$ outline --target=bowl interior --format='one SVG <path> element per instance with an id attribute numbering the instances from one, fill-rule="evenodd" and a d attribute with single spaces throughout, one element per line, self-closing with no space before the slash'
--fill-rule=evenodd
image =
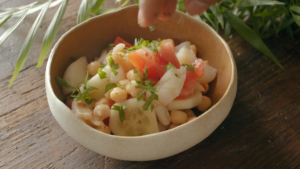
<path id="1" fill-rule="evenodd" d="M 55 76 L 62 76 L 68 65 L 77 57 L 85 56 L 88 58 L 88 62 L 92 61 L 94 57 L 99 57 L 102 51 L 108 44 L 113 42 L 114 38 L 118 35 L 133 44 L 135 38 L 143 38 L 149 40 L 154 40 L 168 38 L 174 39 L 176 45 L 184 41 L 189 41 L 197 46 L 197 55 L 205 60 L 208 60 L 209 64 L 218 70 L 217 78 L 211 83 L 208 95 L 212 100 L 213 105 L 219 101 L 225 93 L 230 83 L 232 76 L 232 63 L 229 54 L 221 40 L 214 34 L 212 29 L 206 24 L 184 14 L 177 12 L 170 20 L 162 22 L 160 21 L 154 24 L 156 28 L 153 32 L 148 28 L 141 28 L 137 23 L 137 15 L 138 9 L 136 5 L 122 10 L 122 15 L 118 12 L 108 14 L 96 17 L 82 24 L 75 27 L 62 37 L 56 46 L 53 52 L 53 56 L 50 67 L 50 75 L 51 85 L 56 96 L 62 96 L 62 92 L 61 87 L 55 82 Z"/>

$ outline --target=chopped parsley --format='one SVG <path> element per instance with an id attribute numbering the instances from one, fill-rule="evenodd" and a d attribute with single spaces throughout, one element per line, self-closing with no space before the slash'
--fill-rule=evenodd
<path id="1" fill-rule="evenodd" d="M 176 73 L 175 72 L 175 76 L 178 77 L 178 74 Z"/>
<path id="2" fill-rule="evenodd" d="M 138 39 L 135 39 L 135 46 L 131 47 L 127 49 L 127 52 L 131 52 L 135 50 L 143 48 L 141 47 L 144 46 L 148 48 L 152 51 L 156 53 L 158 53 L 157 47 L 158 47 L 164 42 L 162 41 L 159 42 L 155 40 L 151 40 L 153 41 L 151 42 L 147 40 L 145 40 L 142 38 Z"/>
<path id="3" fill-rule="evenodd" d="M 156 28 L 154 25 L 150 25 L 149 27 L 150 31 L 154 31 Z"/>
<path id="4" fill-rule="evenodd" d="M 99 68 L 98 71 L 99 78 L 102 79 L 107 78 L 107 77 L 106 74 L 107 76 L 106 72 L 103 71 L 102 68 Z"/>
<path id="5" fill-rule="evenodd" d="M 144 72 L 144 76 L 147 80 L 148 78 L 148 70 L 147 68 Z"/>
<path id="6" fill-rule="evenodd" d="M 142 92 L 138 93 L 137 100 L 139 101 L 143 99 L 144 93 L 149 92 L 151 93 L 150 97 L 147 100 L 143 106 L 143 110 L 145 111 L 149 109 L 149 105 L 150 106 L 152 101 L 154 100 L 158 100 L 158 95 L 154 94 L 159 91 L 159 88 L 155 88 L 151 83 L 151 81 L 147 80 L 144 82 L 141 81 L 141 78 L 137 79 L 137 81 L 139 85 L 135 87 L 137 88 L 141 88 L 144 89 Z"/>
<path id="7" fill-rule="evenodd" d="M 110 83 L 106 85 L 105 88 L 105 93 L 106 93 L 110 90 L 118 86 L 116 83 Z"/>
<path id="8" fill-rule="evenodd" d="M 124 115 L 124 110 L 128 109 L 127 108 L 127 107 L 123 105 L 119 106 L 118 105 L 114 105 L 110 108 L 113 110 L 115 110 L 119 112 L 120 121 L 123 122 L 125 119 L 126 121 L 125 113 Z"/>
<path id="9" fill-rule="evenodd" d="M 111 70 L 114 74 L 115 76 L 119 73 L 115 70 L 119 69 L 119 65 L 118 64 L 114 64 L 114 60 L 111 56 L 109 59 L 109 65 L 111 68 Z"/>
<path id="10" fill-rule="evenodd" d="M 186 64 L 182 64 L 182 66 L 186 66 L 186 70 L 189 71 L 194 71 L 195 73 L 195 67 L 191 65 Z"/>
<path id="11" fill-rule="evenodd" d="M 135 68 L 133 69 L 134 73 L 138 73 L 138 70 Z"/>
<path id="12" fill-rule="evenodd" d="M 90 96 L 89 92 L 93 90 L 97 90 L 97 88 L 93 87 L 88 87 L 86 86 L 88 79 L 88 71 L 87 74 L 84 80 L 83 87 L 83 91 L 82 93 L 79 87 L 74 87 L 70 85 L 60 77 L 58 76 L 55 77 L 56 80 L 60 86 L 65 87 L 71 90 L 72 92 L 69 98 L 76 98 L 76 101 L 85 100 L 85 101 L 88 105 L 92 103 L 92 102 L 96 100 Z"/>
<path id="13" fill-rule="evenodd" d="M 106 65 L 103 63 L 102 62 L 100 68 L 104 68 Z"/>
<path id="14" fill-rule="evenodd" d="M 153 100 L 158 100 L 158 95 L 154 94 L 156 93 L 151 93 L 150 97 L 148 98 L 146 102 L 143 106 L 144 107 L 142 107 L 144 111 L 148 110 L 148 109 L 150 105 Z"/>
<path id="15" fill-rule="evenodd" d="M 165 71 L 167 71 L 172 68 L 176 69 L 176 68 L 170 61 L 167 66 L 166 64 L 165 68 L 164 66 Z"/>
<path id="16" fill-rule="evenodd" d="M 154 109 L 154 105 L 152 103 L 151 107 L 151 111 L 152 113 Z"/>

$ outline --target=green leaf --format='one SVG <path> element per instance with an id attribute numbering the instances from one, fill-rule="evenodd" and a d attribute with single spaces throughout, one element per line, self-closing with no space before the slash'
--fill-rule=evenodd
<path id="1" fill-rule="evenodd" d="M 207 20 L 211 23 L 214 28 L 215 30 L 218 25 L 215 25 L 215 24 L 211 19 L 206 11 L 204 12 L 203 13 L 203 14 Z"/>
<path id="2" fill-rule="evenodd" d="M 300 26 L 300 14 L 299 16 L 300 12 L 300 6 L 290 6 L 290 10 L 294 19 L 298 26 Z M 297 14 L 293 13 L 295 12 L 299 13 Z"/>
<path id="3" fill-rule="evenodd" d="M 21 17 L 9 28 L 4 32 L 0 38 L 0 47 L 2 44 L 6 39 L 16 28 L 23 20 L 25 17 L 27 13 L 30 8 L 29 6 L 28 8 L 27 8 L 23 10 L 23 14 L 22 17 Z"/>
<path id="4" fill-rule="evenodd" d="M 130 1 L 131 0 L 127 0 L 120 6 L 123 7 L 129 3 Z"/>
<path id="5" fill-rule="evenodd" d="M 217 2 L 216 4 L 210 7 L 210 9 L 220 24 L 221 26 L 223 30 L 224 28 L 224 21 L 223 16 L 220 10 L 219 4 Z"/>
<path id="6" fill-rule="evenodd" d="M 97 15 L 99 15 L 107 13 L 112 12 L 116 10 L 115 8 L 109 9 L 104 9 L 102 8 L 98 9 L 94 11 L 91 12 Z"/>
<path id="7" fill-rule="evenodd" d="M 41 2 L 46 0 L 41 0 L 35 3 L 34 4 L 27 13 L 27 15 L 33 13 L 34 13 L 44 8 L 45 5 L 47 5 L 47 3 L 42 4 L 38 4 Z M 54 2 L 52 2 L 48 8 L 50 8 L 54 7 L 59 4 L 60 4 L 62 0 L 57 0 Z M 22 15 L 19 11 L 15 13 L 14 14 L 12 17 L 21 17 Z"/>
<path id="8" fill-rule="evenodd" d="M 91 11 L 92 12 L 96 12 L 105 1 L 106 0 L 94 0 L 92 4 Z"/>
<path id="9" fill-rule="evenodd" d="M 260 51 L 264 54 L 272 59 L 277 65 L 283 69 L 284 69 L 277 59 L 265 44 L 257 34 L 242 21 L 236 16 L 230 12 L 225 10 L 224 15 L 227 19 L 231 25 L 234 30 L 235 28 L 235 31 L 254 47 Z"/>
<path id="10" fill-rule="evenodd" d="M 157 95 L 153 93 L 152 93 L 145 103 L 142 107 L 144 111 L 148 110 L 149 106 L 150 106 L 152 101 L 154 100 L 158 100 L 158 95 Z"/>
<path id="11" fill-rule="evenodd" d="M 103 71 L 101 67 L 98 69 L 98 75 L 100 79 L 108 78 L 107 77 L 107 76 L 106 72 Z"/>
<path id="12" fill-rule="evenodd" d="M 76 88 L 70 85 L 60 77 L 59 76 L 55 76 L 55 79 L 60 86 L 65 87 L 69 89 L 73 92 L 77 89 Z"/>
<path id="13" fill-rule="evenodd" d="M 139 0 L 135 0 L 135 3 L 138 4 L 139 2 Z"/>
<path id="14" fill-rule="evenodd" d="M 41 11 L 39 15 L 38 15 L 29 32 L 22 47 L 21 52 L 18 59 L 13 75 L 11 80 L 9 86 L 10 87 L 17 76 L 23 65 L 29 52 L 33 42 L 39 29 L 43 19 L 46 13 L 51 2 L 51 0 L 50 0 Z"/>
<path id="15" fill-rule="evenodd" d="M 165 68 L 164 66 L 165 71 L 167 71 L 172 68 L 176 69 L 176 68 L 170 61 L 167 66 L 166 64 Z"/>
<path id="16" fill-rule="evenodd" d="M 127 107 L 123 105 L 119 106 L 118 105 L 114 105 L 110 108 L 113 110 L 115 110 L 119 112 L 120 121 L 123 122 L 125 119 L 126 121 L 125 113 L 124 115 L 124 110 L 128 109 L 127 108 Z"/>
<path id="17" fill-rule="evenodd" d="M 82 0 L 82 2 L 79 8 L 77 19 L 77 24 L 79 24 L 85 21 L 90 18 L 91 5 L 92 7 L 91 2 L 93 0 Z"/>
<path id="18" fill-rule="evenodd" d="M 117 85 L 116 83 L 110 83 L 106 85 L 105 88 L 105 93 L 106 93 L 110 90 L 118 86 Z"/>
<path id="19" fill-rule="evenodd" d="M 230 38 L 231 27 L 229 22 L 227 21 L 226 20 L 224 31 L 224 35 L 228 38 Z"/>
<path id="20" fill-rule="evenodd" d="M 242 0 L 236 0 L 236 2 L 233 8 L 234 9 L 238 7 L 241 1 Z"/>
<path id="21" fill-rule="evenodd" d="M 53 18 L 44 36 L 44 38 L 42 44 L 40 55 L 38 63 L 36 67 L 39 68 L 42 64 L 46 56 L 49 51 L 54 39 L 56 35 L 61 22 L 65 12 L 68 2 L 68 0 L 63 0 L 63 1 Z"/>
<path id="22" fill-rule="evenodd" d="M 0 29 L 7 21 L 7 20 L 11 18 L 12 14 L 9 15 L 5 17 L 0 20 Z"/>
<path id="23" fill-rule="evenodd" d="M 278 1 L 268 0 L 243 0 L 239 3 L 238 7 L 242 8 L 255 6 L 268 5 L 282 5 L 286 4 Z"/>

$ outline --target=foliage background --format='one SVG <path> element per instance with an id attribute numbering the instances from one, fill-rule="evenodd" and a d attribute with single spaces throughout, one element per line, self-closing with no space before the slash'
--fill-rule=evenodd
<path id="1" fill-rule="evenodd" d="M 218 33 L 222 28 L 226 37 L 230 38 L 231 30 L 233 29 L 250 44 L 274 61 L 279 67 L 283 68 L 274 55 L 262 41 L 267 38 L 277 36 L 279 32 L 286 30 L 291 39 L 300 32 L 300 4 L 299 0 L 281 0 L 277 1 L 269 0 L 223 0 L 222 2 L 210 7 L 205 13 L 195 17 L 210 24 Z M 10 61 L 16 64 L 13 76 L 9 86 L 13 83 L 26 60 L 29 52 L 40 28 L 41 22 L 50 22 L 49 26 L 45 32 L 44 39 L 41 43 L 41 49 L 36 51 L 41 51 L 38 63 L 35 67 L 39 68 L 42 64 L 55 38 L 61 20 L 64 15 L 69 15 L 65 11 L 67 7 L 69 8 L 72 2 L 67 0 L 41 0 L 32 3 L 13 8 L 0 8 L 0 29 L 2 26 L 6 30 L 1 29 L 0 45 L 3 45 L 7 37 L 19 32 L 14 30 L 18 27 L 22 27 L 23 20 L 27 17 L 31 17 L 31 13 L 40 13 L 36 16 L 35 21 L 32 25 L 30 30 L 23 30 L 22 33 L 26 33 L 27 35 L 17 60 Z M 105 6 L 102 6 L 105 0 L 82 0 L 78 10 L 77 21 L 78 24 L 86 20 L 90 17 L 115 10 L 116 9 L 106 9 Z M 48 10 L 55 6 L 59 6 L 55 15 L 49 18 L 45 17 Z M 133 3 L 129 0 L 115 0 L 120 7 Z M 178 1 L 177 9 L 184 12 L 183 4 L 183 0 Z M 8 27 L 6 22 L 12 22 Z M 133 2 L 138 4 L 138 0 Z"/>

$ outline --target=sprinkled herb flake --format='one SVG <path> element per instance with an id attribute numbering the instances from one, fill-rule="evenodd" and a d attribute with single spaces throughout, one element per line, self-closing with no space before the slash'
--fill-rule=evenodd
<path id="1" fill-rule="evenodd" d="M 118 86 L 117 85 L 116 83 L 110 83 L 106 85 L 105 88 L 105 93 L 106 93 L 110 90 Z"/>
<path id="2" fill-rule="evenodd" d="M 170 61 L 167 66 L 166 64 L 165 68 L 164 66 L 165 71 L 167 71 L 172 68 L 176 69 L 176 68 Z"/>
<path id="3" fill-rule="evenodd" d="M 72 94 L 67 98 L 76 98 L 76 101 L 85 100 L 85 101 L 88 105 L 92 103 L 92 102 L 96 100 L 90 96 L 89 92 L 93 90 L 97 90 L 97 88 L 93 87 L 88 87 L 86 86 L 88 79 L 88 71 L 87 74 L 84 80 L 83 87 L 83 92 L 81 91 L 79 87 L 74 87 L 68 84 L 68 83 L 58 76 L 55 77 L 55 78 L 59 85 L 67 88 L 71 90 L 72 92 Z"/>
<path id="4" fill-rule="evenodd" d="M 125 120 L 126 120 L 125 114 L 124 111 L 125 109 L 126 111 L 127 107 L 123 105 L 119 106 L 118 105 L 114 105 L 110 108 L 113 110 L 115 110 L 119 112 L 120 121 L 123 122 Z"/>
<path id="5" fill-rule="evenodd" d="M 107 78 L 107 76 L 106 72 L 103 71 L 102 68 L 99 68 L 98 71 L 99 78 L 102 79 Z"/>

